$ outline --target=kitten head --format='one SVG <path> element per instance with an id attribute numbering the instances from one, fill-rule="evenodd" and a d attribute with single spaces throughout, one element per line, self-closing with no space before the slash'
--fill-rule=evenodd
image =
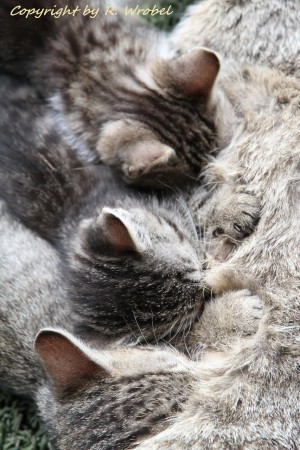
<path id="1" fill-rule="evenodd" d="M 108 350 L 96 350 L 86 345 L 74 336 L 60 329 L 44 329 L 38 335 L 35 342 L 35 349 L 41 359 L 50 383 L 42 387 L 37 394 L 38 405 L 43 417 L 47 422 L 47 426 L 55 440 L 58 448 L 90 450 L 102 448 L 131 448 L 134 441 L 150 435 L 153 431 L 157 432 L 167 426 L 167 422 L 162 420 L 180 411 L 189 394 L 193 380 L 192 365 L 187 359 L 174 351 L 155 348 L 145 348 L 133 349 L 119 348 Z"/>
<path id="2" fill-rule="evenodd" d="M 134 30 L 121 18 L 100 17 L 95 21 L 78 16 L 65 23 L 54 39 L 49 41 L 49 47 L 37 65 L 36 72 L 38 77 L 47 79 L 46 89 L 52 89 L 52 103 L 58 114 L 59 122 L 81 142 L 84 155 L 104 162 L 120 170 L 127 182 L 143 184 L 179 183 L 182 178 L 196 177 L 206 160 L 205 155 L 217 148 L 212 92 L 220 67 L 218 56 L 213 52 L 203 48 L 198 48 L 177 58 L 172 58 L 174 52 L 167 48 L 166 37 L 146 28 L 141 31 Z"/>
<path id="3" fill-rule="evenodd" d="M 106 334 L 112 336 L 128 335 L 138 341 L 153 338 L 157 339 L 171 332 L 174 326 L 178 332 L 189 327 L 199 312 L 203 301 L 204 288 L 202 266 L 202 257 L 197 250 L 197 240 L 190 236 L 187 224 L 178 214 L 153 206 L 153 211 L 135 207 L 129 208 L 104 208 L 98 216 L 81 222 L 78 237 L 74 242 L 69 270 L 71 299 L 74 307 L 82 319 L 75 329 L 86 336 Z"/>
<path id="4" fill-rule="evenodd" d="M 102 125 L 96 148 L 104 162 L 121 170 L 127 182 L 146 185 L 153 184 L 162 184 L 166 182 L 178 183 L 188 176 L 192 177 L 198 174 L 205 161 L 205 155 L 213 151 L 215 144 L 215 132 L 211 102 L 211 93 L 220 67 L 218 58 L 215 53 L 204 49 L 197 49 L 176 59 L 163 59 L 152 62 L 149 68 L 140 68 L 136 72 L 136 84 L 140 84 L 139 92 L 131 91 L 131 103 L 130 112 L 126 113 L 118 120 L 114 118 Z"/>

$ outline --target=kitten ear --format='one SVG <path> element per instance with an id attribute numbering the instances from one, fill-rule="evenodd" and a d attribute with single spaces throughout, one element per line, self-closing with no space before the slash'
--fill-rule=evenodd
<path id="1" fill-rule="evenodd" d="M 105 207 L 96 219 L 91 221 L 87 221 L 83 226 L 83 230 L 85 233 L 85 240 L 90 248 L 94 253 L 98 253 L 103 256 L 109 256 L 118 257 L 127 255 L 131 255 L 143 253 L 150 244 L 150 239 L 145 226 L 141 222 L 136 220 L 135 214 L 120 208 L 111 208 Z"/>
<path id="2" fill-rule="evenodd" d="M 47 328 L 40 331 L 35 340 L 34 347 L 42 362 L 47 374 L 54 385 L 54 394 L 59 397 L 68 393 L 73 393 L 94 379 L 99 383 L 104 382 L 108 379 L 115 379 L 125 377 L 134 377 L 148 373 L 186 372 L 192 368 L 193 364 L 182 355 L 170 349 L 150 348 L 128 348 L 120 347 L 112 349 L 102 350 L 92 349 L 70 333 L 61 329 Z"/>
<path id="3" fill-rule="evenodd" d="M 174 60 L 167 60 L 159 62 L 154 69 L 154 75 L 157 76 L 158 81 L 165 85 L 170 86 L 188 96 L 199 96 L 208 99 L 220 69 L 220 62 L 217 54 L 204 48 L 197 48 L 181 56 Z"/>
<path id="4" fill-rule="evenodd" d="M 91 379 L 95 377 L 102 379 L 109 377 L 110 373 L 98 363 L 93 360 L 88 348 L 79 340 L 67 332 L 59 329 L 45 329 L 39 332 L 35 340 L 34 347 L 36 351 L 41 359 L 45 369 L 55 388 L 57 394 L 74 391 L 82 386 Z"/>

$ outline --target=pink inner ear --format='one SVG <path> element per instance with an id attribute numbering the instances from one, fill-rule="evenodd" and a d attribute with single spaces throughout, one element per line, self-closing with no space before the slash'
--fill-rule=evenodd
<path id="1" fill-rule="evenodd" d="M 110 241 L 110 242 L 117 254 L 121 255 L 130 252 L 136 251 L 136 247 L 133 241 L 125 224 L 117 217 L 110 213 L 105 213 L 105 232 Z"/>
<path id="2" fill-rule="evenodd" d="M 220 67 L 219 59 L 215 53 L 204 49 L 196 49 L 178 58 L 172 65 L 173 74 L 179 89 L 180 89 L 187 95 L 200 95 L 204 97 L 208 97 L 216 80 Z"/>
<path id="3" fill-rule="evenodd" d="M 50 331 L 42 331 L 38 336 L 36 340 L 35 347 L 42 360 L 47 373 L 53 382 L 55 386 L 61 390 L 65 390 L 79 388 L 83 383 L 97 375 L 108 376 L 107 371 L 89 358 L 85 353 L 66 337 L 58 332 Z"/>

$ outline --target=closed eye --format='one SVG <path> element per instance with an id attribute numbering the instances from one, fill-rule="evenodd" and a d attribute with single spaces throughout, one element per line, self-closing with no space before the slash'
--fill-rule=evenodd
<path id="1" fill-rule="evenodd" d="M 240 233 L 243 233 L 243 230 L 241 226 L 240 226 L 236 223 L 234 223 L 233 226 L 236 231 Z"/>

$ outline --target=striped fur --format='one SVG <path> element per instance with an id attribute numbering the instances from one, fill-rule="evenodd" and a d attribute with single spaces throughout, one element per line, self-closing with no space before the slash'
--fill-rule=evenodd
<path id="1" fill-rule="evenodd" d="M 75 328 L 86 336 L 101 340 L 101 333 L 109 337 L 127 337 L 134 340 L 156 339 L 168 334 L 173 328 L 173 334 L 187 330 L 201 309 L 205 289 L 202 266 L 204 255 L 183 197 L 174 195 L 164 200 L 125 187 L 119 178 L 106 166 L 93 167 L 82 165 L 70 147 L 57 132 L 51 116 L 30 87 L 2 76 L 2 94 L 0 172 L 1 195 L 7 202 L 12 213 L 30 228 L 52 244 L 61 255 L 62 283 L 66 285 L 74 309 L 80 314 L 81 320 Z M 29 103 L 34 106 L 28 111 Z M 10 120 L 15 116 L 16 122 Z M 28 123 L 31 129 L 29 134 Z"/>
<path id="2" fill-rule="evenodd" d="M 46 16 L 35 20 L 9 16 L 8 0 L 4 0 L 0 7 L 0 23 L 4 24 L 0 37 L 0 68 L 16 75 L 25 77 L 36 86 L 43 97 L 49 98 L 57 117 L 58 126 L 68 130 L 69 139 L 80 144 L 81 152 L 88 160 L 103 161 L 121 171 L 128 182 L 159 185 L 179 183 L 196 178 L 209 155 L 219 147 L 214 118 L 214 109 L 211 103 L 213 86 L 219 70 L 219 62 L 216 55 L 206 50 L 198 50 L 198 56 L 188 54 L 182 59 L 174 60 L 175 53 L 170 49 L 165 35 L 146 26 L 142 26 L 119 15 L 105 15 L 105 5 L 101 5 L 99 14 L 94 20 L 79 14 L 56 19 Z M 23 6 L 37 7 L 35 0 L 27 0 Z M 24 41 L 15 38 L 22 33 L 25 37 Z M 10 53 L 6 50 L 10 44 Z"/>

